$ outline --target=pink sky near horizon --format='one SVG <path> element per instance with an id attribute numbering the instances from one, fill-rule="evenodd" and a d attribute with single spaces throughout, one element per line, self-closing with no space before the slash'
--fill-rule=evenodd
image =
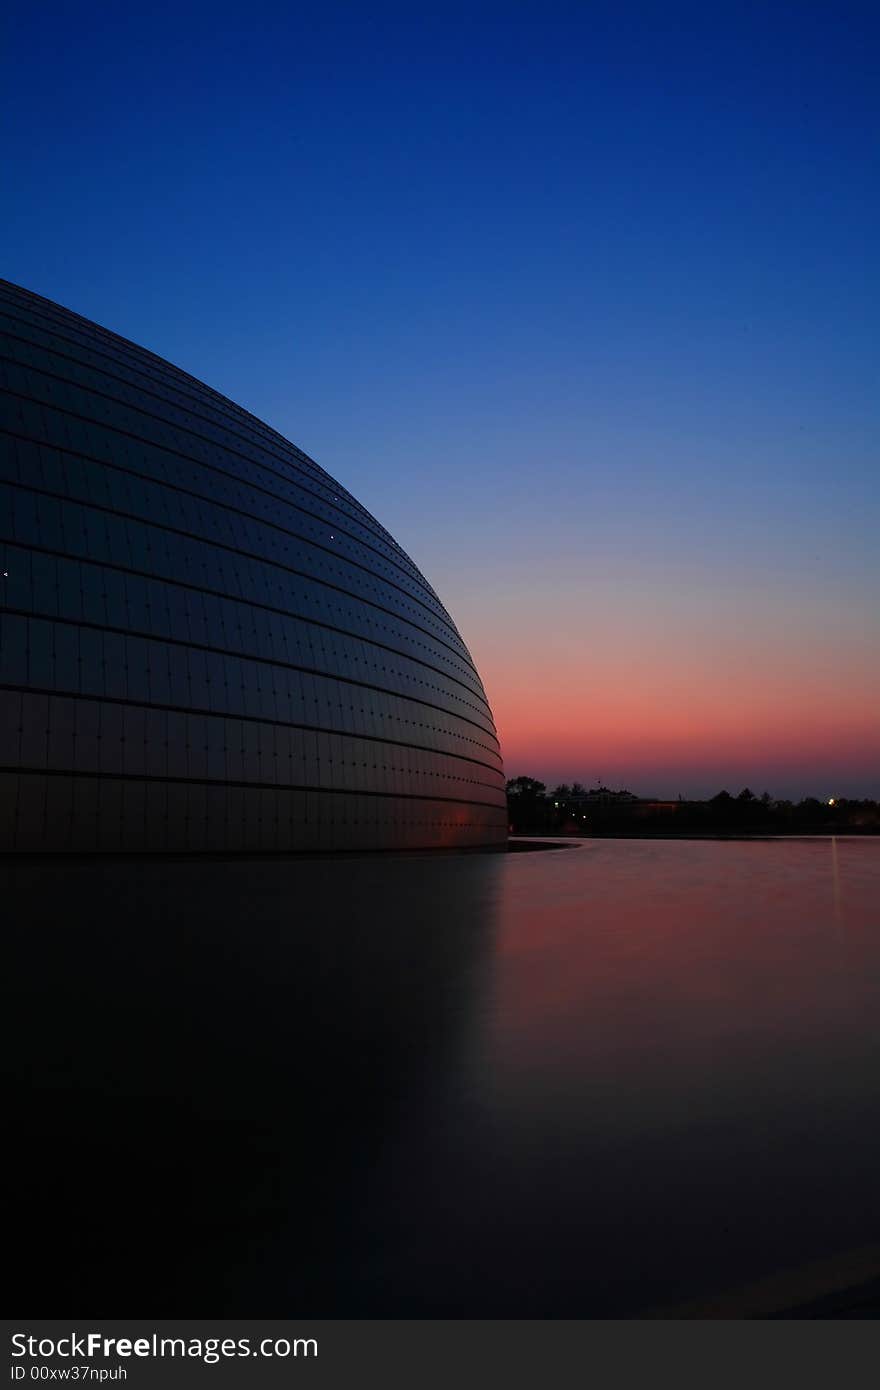
<path id="1" fill-rule="evenodd" d="M 463 596 L 453 611 L 472 620 L 463 627 L 493 708 L 508 776 L 531 775 L 552 785 L 563 780 L 626 786 L 639 794 L 701 796 L 744 787 L 795 798 L 806 795 L 880 798 L 880 645 L 870 601 L 842 604 L 834 594 L 769 592 L 748 584 L 733 592 L 702 584 L 689 595 L 659 575 L 591 602 L 589 590 L 537 581 L 530 592 Z"/>
<path id="2" fill-rule="evenodd" d="M 516 434 L 501 411 L 493 430 L 460 435 L 445 449 L 432 437 L 406 433 L 397 441 L 397 478 L 383 481 L 368 450 L 350 484 L 419 565 L 445 603 L 475 660 L 496 719 L 508 776 L 531 775 L 545 782 L 602 780 L 646 795 L 702 797 L 743 788 L 795 799 L 808 795 L 880 798 L 880 494 L 872 420 L 854 413 L 832 430 L 827 390 L 800 385 L 792 400 L 772 392 L 758 413 L 755 392 L 730 395 L 712 420 L 691 379 L 665 422 L 658 418 L 652 431 L 627 398 L 576 406 L 576 424 L 545 406 Z M 813 410 L 815 429 L 801 427 Z M 658 357 L 651 380 L 665 369 Z"/>
<path id="3" fill-rule="evenodd" d="M 556 709 L 550 719 L 534 712 L 534 702 L 502 694 L 493 702 L 508 776 L 533 775 L 549 783 L 577 780 L 590 784 L 624 785 L 643 795 L 710 795 L 724 787 L 735 792 L 745 785 L 780 796 L 823 795 L 878 796 L 880 785 L 880 742 L 873 713 L 849 710 L 793 719 L 782 709 L 760 711 L 753 705 L 750 723 L 743 710 L 717 706 L 712 715 L 699 710 L 676 709 L 658 710 L 647 697 L 619 702 L 610 694 L 591 702 L 589 709 Z"/>

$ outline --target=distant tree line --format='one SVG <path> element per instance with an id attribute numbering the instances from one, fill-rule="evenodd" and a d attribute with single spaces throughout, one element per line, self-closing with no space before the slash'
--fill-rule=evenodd
<path id="1" fill-rule="evenodd" d="M 836 798 L 824 801 L 810 796 L 798 802 L 774 798 L 766 791 L 757 796 L 748 786 L 734 796 L 724 789 L 708 801 L 679 799 L 672 801 L 638 797 L 628 790 L 600 787 L 588 789 L 579 783 L 560 784 L 549 792 L 544 782 L 522 775 L 507 782 L 508 817 L 512 833 L 643 836 L 658 835 L 685 836 L 835 834 L 880 834 L 880 805 L 877 801 Z"/>

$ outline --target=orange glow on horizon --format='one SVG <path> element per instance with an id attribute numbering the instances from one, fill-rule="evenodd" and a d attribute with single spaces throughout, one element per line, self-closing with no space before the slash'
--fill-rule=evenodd
<path id="1" fill-rule="evenodd" d="M 743 768 L 743 777 L 782 771 L 809 776 L 812 768 L 839 767 L 842 774 L 864 775 L 874 768 L 880 793 L 880 721 L 877 714 L 876 687 L 865 682 L 841 692 L 836 686 L 833 669 L 811 672 L 809 681 L 784 671 L 700 669 L 696 664 L 671 671 L 643 666 L 598 675 L 569 662 L 566 669 L 553 672 L 485 662 L 483 673 L 497 725 L 508 775 L 543 775 L 545 769 L 561 780 L 588 780 L 600 774 L 614 781 L 614 768 L 643 785 L 656 769 L 666 775 L 676 768 L 682 780 L 712 780 L 714 767 Z M 670 786 L 646 790 L 678 791 Z"/>

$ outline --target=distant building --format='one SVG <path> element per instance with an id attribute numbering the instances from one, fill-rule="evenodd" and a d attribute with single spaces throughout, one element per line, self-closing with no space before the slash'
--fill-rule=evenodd
<path id="1" fill-rule="evenodd" d="M 612 805 L 627 804 L 639 800 L 634 794 L 626 790 L 613 791 L 607 787 L 601 786 L 586 792 L 582 800 L 585 805 L 591 804 Z"/>
<path id="2" fill-rule="evenodd" d="M 553 799 L 561 806 L 577 809 L 600 805 L 604 806 L 609 805 L 631 804 L 639 800 L 633 793 L 625 790 L 613 791 L 603 785 L 583 792 L 567 794 Z"/>
<path id="3" fill-rule="evenodd" d="M 602 785 L 582 792 L 553 797 L 554 810 L 563 815 L 568 814 L 575 820 L 599 819 L 604 822 L 609 818 L 645 818 L 653 815 L 666 814 L 679 811 L 688 803 L 678 800 L 662 800 L 651 797 L 640 797 L 627 790 L 612 790 Z"/>

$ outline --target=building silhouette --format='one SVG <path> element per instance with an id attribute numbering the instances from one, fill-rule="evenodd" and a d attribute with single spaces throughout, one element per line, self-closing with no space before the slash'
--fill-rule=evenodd
<path id="1" fill-rule="evenodd" d="M 0 280 L 0 552 L 0 848 L 6 851 L 279 851 L 491 846 L 505 843 L 507 825 L 505 782 L 495 726 L 480 678 L 450 615 L 414 564 L 377 520 L 307 455 L 235 404 L 151 353 L 43 298 Z"/>

